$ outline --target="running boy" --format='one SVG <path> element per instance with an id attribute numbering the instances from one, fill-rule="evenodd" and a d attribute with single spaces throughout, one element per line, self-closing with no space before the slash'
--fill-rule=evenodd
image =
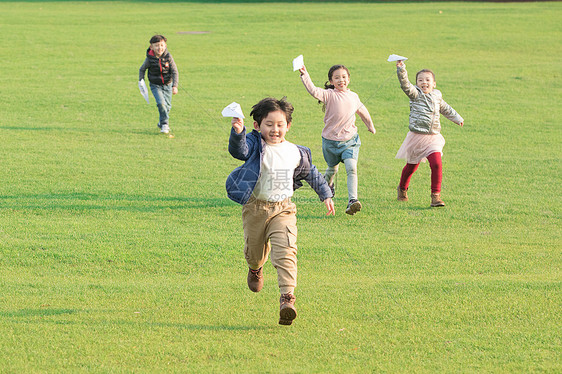
<path id="1" fill-rule="evenodd" d="M 250 114 L 253 118 L 254 131 L 246 135 L 243 119 L 232 118 L 232 128 L 229 141 L 229 152 L 233 157 L 246 162 L 234 170 L 227 179 L 226 187 L 229 198 L 243 205 L 242 216 L 245 244 L 244 253 L 249 269 L 247 280 L 249 288 L 254 292 L 259 292 L 263 286 L 263 272 L 262 268 L 270 253 L 273 266 L 277 269 L 278 283 L 281 295 L 280 300 L 280 324 L 289 326 L 296 317 L 294 290 L 297 284 L 297 248 L 296 205 L 290 200 L 295 188 L 301 187 L 303 178 L 313 188 L 327 208 L 328 215 L 335 214 L 331 190 L 323 177 L 312 163 L 310 149 L 286 141 L 285 136 L 291 127 L 293 106 L 283 99 L 265 98 L 254 106 Z"/>
<path id="2" fill-rule="evenodd" d="M 145 72 L 148 68 L 148 76 L 150 87 L 156 102 L 159 113 L 159 121 L 157 125 L 160 129 L 160 132 L 166 134 L 170 133 L 169 120 L 169 113 L 171 109 L 172 95 L 178 94 L 178 83 L 179 77 L 177 68 L 173 58 L 167 49 L 167 39 L 162 35 L 154 35 L 150 40 L 150 45 L 146 52 L 146 58 L 139 70 L 139 81 L 144 79 Z"/>

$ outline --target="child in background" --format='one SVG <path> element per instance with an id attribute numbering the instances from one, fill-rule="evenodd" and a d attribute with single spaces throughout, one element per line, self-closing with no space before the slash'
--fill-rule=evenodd
<path id="1" fill-rule="evenodd" d="M 265 98 L 252 107 L 254 131 L 246 135 L 243 119 L 233 118 L 228 150 L 232 156 L 246 162 L 231 173 L 226 182 L 226 188 L 230 199 L 243 205 L 242 216 L 245 242 L 244 253 L 249 268 L 247 282 L 251 291 L 258 292 L 263 288 L 263 272 L 262 268 L 270 252 L 272 265 L 277 269 L 278 283 L 281 295 L 280 300 L 280 325 L 291 325 L 296 316 L 294 289 L 297 283 L 297 247 L 296 206 L 291 200 L 294 190 L 302 185 L 302 179 L 307 181 L 327 207 L 328 215 L 335 214 L 331 190 L 322 176 L 311 162 L 311 154 L 308 148 L 292 144 L 284 139 L 291 126 L 293 106 L 283 99 Z"/>
<path id="2" fill-rule="evenodd" d="M 375 134 L 376 131 L 367 108 L 361 102 L 357 94 L 348 89 L 350 81 L 350 75 L 348 69 L 342 65 L 334 65 L 329 69 L 328 76 L 329 81 L 325 85 L 325 89 L 315 87 L 304 65 L 300 70 L 301 79 L 308 92 L 315 98 L 324 104 L 325 115 L 324 120 L 324 127 L 322 133 L 322 147 L 324 158 L 328 166 L 324 176 L 333 192 L 334 188 L 334 181 L 340 162 L 344 163 L 347 172 L 348 204 L 346 213 L 352 215 L 361 210 L 362 206 L 358 199 L 358 187 L 357 164 L 359 149 L 361 144 L 355 123 L 356 119 L 355 114 L 358 114 L 371 133 Z"/>
<path id="3" fill-rule="evenodd" d="M 154 35 L 150 40 L 150 45 L 146 52 L 146 58 L 139 70 L 139 81 L 144 79 L 145 72 L 148 68 L 148 76 L 150 87 L 156 102 L 159 113 L 159 121 L 157 125 L 160 129 L 161 133 L 170 134 L 169 119 L 169 113 L 171 109 L 172 95 L 178 94 L 178 83 L 179 77 L 177 68 L 173 58 L 167 49 L 167 39 L 162 35 Z"/>
<path id="4" fill-rule="evenodd" d="M 436 85 L 434 73 L 430 70 L 425 69 L 418 72 L 416 76 L 416 86 L 409 82 L 405 64 L 401 61 L 397 61 L 397 74 L 402 89 L 410 99 L 409 131 L 403 143 L 397 153 L 396 158 L 401 159 L 406 159 L 407 163 L 403 169 L 398 189 L 398 201 L 408 201 L 407 191 L 412 175 L 422 161 L 428 160 L 431 168 L 431 207 L 439 207 L 445 205 L 440 196 L 442 177 L 442 151 L 445 141 L 440 132 L 440 114 L 462 127 L 464 123 L 463 118 L 450 106 L 443 100 L 441 92 L 435 89 Z"/>

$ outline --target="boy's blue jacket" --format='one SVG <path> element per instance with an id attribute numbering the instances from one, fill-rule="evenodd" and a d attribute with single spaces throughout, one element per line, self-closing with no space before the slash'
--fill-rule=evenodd
<path id="1" fill-rule="evenodd" d="M 247 135 L 245 129 L 238 135 L 233 128 L 231 131 L 228 148 L 231 155 L 235 158 L 246 162 L 234 170 L 228 177 L 226 183 L 226 188 L 228 196 L 231 200 L 243 205 L 248 201 L 254 189 L 259 178 L 263 153 L 263 147 L 261 135 L 258 131 L 254 130 Z M 309 185 L 313 188 L 318 195 L 321 201 L 334 196 L 324 178 L 312 163 L 310 149 L 303 146 L 297 145 L 301 156 L 301 160 L 294 172 L 293 179 L 293 185 L 294 191 L 302 186 L 302 179 L 306 180 Z"/>

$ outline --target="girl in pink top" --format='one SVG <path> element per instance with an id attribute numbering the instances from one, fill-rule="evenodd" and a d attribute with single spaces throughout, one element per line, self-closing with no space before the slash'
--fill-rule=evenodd
<path id="1" fill-rule="evenodd" d="M 343 162 L 346 168 L 349 200 L 346 213 L 352 215 L 360 211 L 362 206 L 358 199 L 357 188 L 358 190 L 357 163 L 359 150 L 361 143 L 357 131 L 355 114 L 358 114 L 369 130 L 373 135 L 376 131 L 367 108 L 361 102 L 357 94 L 348 89 L 350 78 L 349 70 L 343 65 L 333 65 L 328 72 L 329 81 L 325 83 L 324 89 L 315 86 L 311 80 L 305 66 L 300 69 L 301 79 L 308 92 L 315 98 L 324 104 L 324 127 L 322 133 L 322 144 L 323 154 L 328 166 L 324 177 L 332 189 L 334 189 L 334 180 L 340 163 Z"/>

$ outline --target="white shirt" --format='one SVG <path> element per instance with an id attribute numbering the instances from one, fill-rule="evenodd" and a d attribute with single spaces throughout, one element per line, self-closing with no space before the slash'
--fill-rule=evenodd
<path id="1" fill-rule="evenodd" d="M 284 141 L 278 144 L 269 144 L 265 143 L 261 168 L 261 173 L 253 192 L 254 197 L 258 199 L 273 202 L 280 202 L 292 196 L 294 192 L 293 187 L 293 177 L 295 168 L 299 165 L 301 158 L 300 153 L 297 146 L 287 141 Z"/>

